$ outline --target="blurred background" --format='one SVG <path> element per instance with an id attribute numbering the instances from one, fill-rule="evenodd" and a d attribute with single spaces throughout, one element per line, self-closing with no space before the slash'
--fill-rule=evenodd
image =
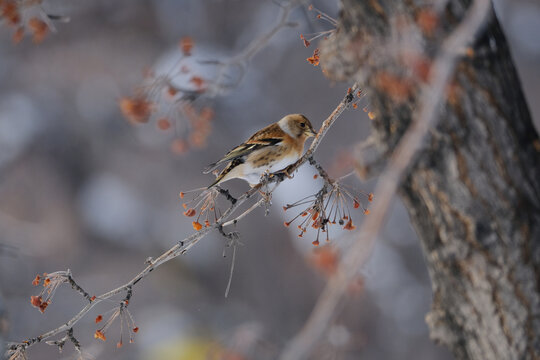
<path id="1" fill-rule="evenodd" d="M 30 284 L 37 273 L 71 269 L 76 280 L 88 293 L 97 295 L 125 283 L 143 268 L 146 257 L 155 257 L 194 231 L 177 193 L 207 185 L 214 177 L 202 174 L 202 169 L 259 129 L 289 113 L 304 113 L 317 128 L 337 104 L 350 84 L 334 84 L 325 79 L 320 70 L 306 62 L 315 47 L 305 48 L 299 36 L 332 28 L 306 9 L 296 8 L 289 17 L 298 26 L 282 28 L 260 52 L 253 57 L 239 86 L 216 98 L 199 100 L 215 112 L 205 146 L 187 151 L 171 151 L 171 146 L 182 131 L 184 119 L 171 117 L 171 129 L 159 129 L 155 121 L 134 125 L 124 119 L 118 105 L 120 98 L 133 95 L 145 69 L 166 67 L 180 58 L 179 39 L 189 35 L 194 41 L 193 60 L 225 60 L 241 52 L 251 42 L 273 26 L 282 9 L 271 0 L 118 0 L 112 1 L 50 0 L 42 4 L 48 13 L 70 16 L 71 23 L 56 23 L 57 32 L 46 36 L 42 43 L 34 45 L 29 37 L 16 46 L 12 42 L 13 29 L 0 26 L 0 333 L 4 340 L 19 341 L 55 328 L 73 316 L 85 304 L 79 295 L 66 286 L 60 288 L 44 315 L 30 305 L 30 296 L 40 292 Z M 260 207 L 235 226 L 241 235 L 230 295 L 224 298 L 232 258 L 225 239 L 216 233 L 203 238 L 189 253 L 164 265 L 136 286 L 129 308 L 139 329 L 134 343 L 116 349 L 121 334 L 117 321 L 107 332 L 107 342 L 94 339 L 95 317 L 114 308 L 118 302 L 103 302 L 73 328 L 87 358 L 106 359 L 236 359 L 273 359 L 304 323 L 325 283 L 332 264 L 354 239 L 354 232 L 331 232 L 331 248 L 313 247 L 314 232 L 298 238 L 295 229 L 282 226 L 292 215 L 281 207 L 319 190 L 321 183 L 305 165 L 292 181 L 284 182 L 275 193 L 268 217 Z M 431 289 L 422 253 L 404 207 L 397 201 L 372 255 L 326 336 L 315 351 L 313 359 L 451 359 L 448 351 L 431 343 L 424 317 L 431 303 Z M 507 35 L 535 122 L 540 125 L 540 41 L 540 5 L 534 1 L 498 0 L 495 5 Z M 353 146 L 369 135 L 369 118 L 362 108 L 368 104 L 364 98 L 356 110 L 347 111 L 333 127 L 315 156 L 336 177 L 351 171 L 346 162 Z M 29 350 L 30 359 L 72 358 L 72 347 L 69 343 L 61 355 L 55 347 L 39 344 Z M 314 1 L 315 6 L 336 19 L 339 5 L 334 1 Z M 211 78 L 214 67 L 193 62 L 189 65 L 203 78 Z M 375 183 L 350 178 L 348 185 L 369 192 Z M 248 188 L 245 183 L 233 181 L 227 184 L 236 197 Z M 364 216 L 358 211 L 353 219 L 358 226 Z"/>

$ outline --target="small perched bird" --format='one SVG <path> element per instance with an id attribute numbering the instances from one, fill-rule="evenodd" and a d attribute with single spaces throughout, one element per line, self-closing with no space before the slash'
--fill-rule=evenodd
<path id="1" fill-rule="evenodd" d="M 205 169 L 204 173 L 208 173 L 224 162 L 228 162 L 227 166 L 219 173 L 216 179 L 208 188 L 234 178 L 244 179 L 253 186 L 259 183 L 261 177 L 265 172 L 274 173 L 284 169 L 298 160 L 302 155 L 306 139 L 316 135 L 310 122 L 303 114 L 291 114 L 284 117 L 279 121 L 260 130 L 253 135 L 245 142 L 229 151 L 222 159 L 210 165 Z"/>

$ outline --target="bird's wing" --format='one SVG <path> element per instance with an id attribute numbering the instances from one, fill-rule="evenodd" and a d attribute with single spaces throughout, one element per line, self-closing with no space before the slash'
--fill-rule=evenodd
<path id="1" fill-rule="evenodd" d="M 249 138 L 247 141 L 231 150 L 220 160 L 207 166 L 203 172 L 208 173 L 224 162 L 246 156 L 256 150 L 263 148 L 263 147 L 277 145 L 283 141 L 285 133 L 281 129 L 278 124 L 272 124 L 262 129 Z"/>

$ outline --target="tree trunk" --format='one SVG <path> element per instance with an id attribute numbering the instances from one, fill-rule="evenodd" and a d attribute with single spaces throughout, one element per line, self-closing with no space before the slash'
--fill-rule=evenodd
<path id="1" fill-rule="evenodd" d="M 438 122 L 399 190 L 421 241 L 433 287 L 433 306 L 426 318 L 432 339 L 449 347 L 458 359 L 540 359 L 540 183 L 540 141 L 534 128 L 506 40 L 493 14 L 471 49 L 465 51 L 448 88 L 446 101 L 440 112 Z M 437 18 L 431 10 L 421 8 L 417 0 L 343 0 L 337 33 L 321 45 L 321 63 L 326 74 L 333 79 L 358 81 L 368 94 L 369 108 L 374 115 L 374 135 L 383 154 L 391 151 L 411 121 L 412 111 L 418 105 L 417 87 L 426 77 L 430 62 L 442 41 L 462 19 L 470 3 L 464 0 L 450 0 Z M 415 55 L 414 40 L 418 43 L 418 38 L 422 39 L 422 56 Z"/>

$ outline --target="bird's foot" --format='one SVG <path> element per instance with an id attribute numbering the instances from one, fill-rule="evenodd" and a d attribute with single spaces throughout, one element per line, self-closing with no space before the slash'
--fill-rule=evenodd
<path id="1" fill-rule="evenodd" d="M 295 176 L 291 173 L 295 170 L 293 165 L 289 165 L 289 166 L 282 171 L 282 172 L 287 178 L 291 179 Z"/>
<path id="2" fill-rule="evenodd" d="M 266 192 L 262 190 L 259 190 L 259 192 L 262 197 L 266 203 L 270 203 L 271 201 L 271 192 Z"/>

